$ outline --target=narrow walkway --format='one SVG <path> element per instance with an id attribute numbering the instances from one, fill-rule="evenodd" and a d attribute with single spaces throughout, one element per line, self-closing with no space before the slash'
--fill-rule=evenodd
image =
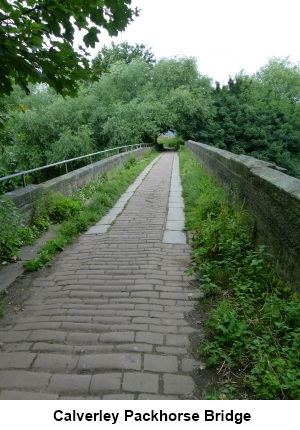
<path id="1" fill-rule="evenodd" d="M 0 399 L 195 399 L 196 387 L 192 372 L 197 363 L 189 353 L 190 344 L 189 335 L 196 332 L 185 318 L 185 314 L 193 309 L 191 281 L 184 273 L 189 263 L 190 249 L 187 244 L 164 243 L 169 201 L 172 167 L 175 153 L 165 153 L 153 167 L 132 196 L 122 213 L 107 232 L 81 235 L 76 242 L 56 258 L 46 277 L 42 271 L 32 287 L 32 295 L 24 304 L 24 311 L 0 331 Z M 167 229 L 178 228 L 182 223 L 175 223 L 169 217 Z M 180 191 L 177 177 L 174 192 Z"/>

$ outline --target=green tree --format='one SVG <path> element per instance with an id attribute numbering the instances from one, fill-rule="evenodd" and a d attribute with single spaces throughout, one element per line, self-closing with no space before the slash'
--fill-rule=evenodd
<path id="1" fill-rule="evenodd" d="M 209 117 L 212 116 L 211 79 L 201 75 L 197 68 L 197 63 L 195 59 L 191 57 L 163 59 L 154 66 L 151 81 L 152 90 L 157 100 L 161 101 L 165 107 L 166 112 L 165 117 L 166 121 L 160 132 L 164 132 L 171 129 L 179 134 L 186 139 L 194 139 L 198 137 L 198 130 L 202 128 L 202 123 L 207 122 Z"/>
<path id="2" fill-rule="evenodd" d="M 29 94 L 29 82 L 44 82 L 55 89 L 58 93 L 74 95 L 78 89 L 78 81 L 94 78 L 85 50 L 82 46 L 78 52 L 73 47 L 75 29 L 86 31 L 83 37 L 83 46 L 88 47 L 95 47 L 101 28 L 106 29 L 110 35 L 117 35 L 119 31 L 122 31 L 138 12 L 130 7 L 131 0 L 26 0 L 16 0 L 12 2 L 7 0 L 2 0 L 0 14 L 0 95 L 12 93 L 14 83 L 19 85 Z"/>
<path id="3" fill-rule="evenodd" d="M 300 64 L 295 64 L 288 58 L 272 58 L 267 65 L 261 68 L 256 75 L 256 77 L 262 86 L 266 101 L 272 108 L 273 115 L 276 122 L 276 133 L 277 139 L 280 139 L 288 152 L 295 156 L 300 156 L 300 95 Z"/>
<path id="4" fill-rule="evenodd" d="M 170 129 L 176 131 L 186 138 L 197 138 L 197 129 L 211 117 L 211 80 L 198 74 L 196 62 L 189 58 L 164 60 L 153 66 L 140 58 L 134 58 L 129 63 L 118 61 L 110 66 L 110 73 L 103 74 L 98 81 L 82 87 L 75 98 L 55 94 L 54 90 L 43 84 L 33 87 L 30 95 L 22 98 L 18 92 L 14 102 L 27 105 L 27 111 L 16 113 L 13 125 L 17 138 L 16 144 L 11 153 L 11 158 L 18 161 L 19 168 L 26 169 L 47 164 L 67 158 L 71 158 L 108 147 L 144 142 L 154 142 L 160 134 Z"/>
<path id="5" fill-rule="evenodd" d="M 97 70 L 109 70 L 111 66 L 120 61 L 128 64 L 134 60 L 138 59 L 143 61 L 151 67 L 155 64 L 154 54 L 147 46 L 143 44 L 139 44 L 131 45 L 126 41 L 119 44 L 112 42 L 110 46 L 104 45 L 92 61 L 93 67 Z"/>
<path id="6" fill-rule="evenodd" d="M 97 106 L 97 99 L 88 89 L 84 88 L 79 90 L 77 98 L 69 97 L 64 98 L 48 88 L 44 89 L 39 87 L 32 90 L 31 94 L 26 97 L 27 111 L 16 113 L 13 123 L 16 136 L 16 144 L 13 150 L 13 156 L 18 161 L 20 168 L 25 169 L 33 168 L 39 166 L 86 154 L 94 151 L 96 147 L 91 122 L 92 115 Z"/>
<path id="7" fill-rule="evenodd" d="M 127 64 L 123 61 L 113 64 L 110 68 L 110 73 L 106 74 L 96 83 L 92 86 L 92 91 L 98 98 L 98 107 L 95 112 L 94 117 L 94 121 L 97 125 L 97 139 L 100 139 L 110 146 L 121 145 L 142 142 L 145 137 L 147 141 L 154 140 L 153 125 L 156 120 L 156 116 L 154 112 L 157 106 L 156 99 L 152 97 L 152 89 L 148 85 L 151 80 L 151 69 L 148 63 L 140 59 L 135 59 Z M 151 99 L 148 104 L 149 96 Z"/>
<path id="8" fill-rule="evenodd" d="M 139 59 L 136 59 L 127 64 L 123 62 L 118 62 L 113 65 L 110 70 L 110 73 L 103 76 L 99 82 L 95 83 L 94 88 L 98 94 L 99 102 L 104 102 L 104 97 L 106 103 L 110 104 L 121 101 L 120 102 L 126 103 L 136 97 L 141 96 L 144 90 L 146 84 L 150 79 L 150 70 L 148 64 Z"/>
<path id="9" fill-rule="evenodd" d="M 228 84 L 221 87 L 217 85 L 213 93 L 213 101 L 214 113 L 213 117 L 199 128 L 199 139 L 222 148 L 236 153 L 250 155 L 254 157 L 273 162 L 279 166 L 287 168 L 290 174 L 297 174 L 296 164 L 300 154 L 300 70 L 299 66 L 292 64 L 289 60 L 273 59 L 254 75 L 250 76 L 241 72 L 233 78 L 229 78 Z"/>
<path id="10" fill-rule="evenodd" d="M 157 63 L 153 69 L 152 78 L 153 76 L 153 87 L 158 97 L 163 97 L 169 93 L 172 90 L 182 87 L 188 88 L 192 90 L 199 85 L 199 73 L 197 69 L 197 64 L 195 58 L 189 57 L 176 58 L 163 59 Z"/>
<path id="11" fill-rule="evenodd" d="M 280 99 L 284 99 L 286 98 L 295 103 L 300 101 L 300 64 L 293 63 L 290 58 L 278 58 L 274 57 L 269 60 L 269 62 L 258 71 L 255 76 L 263 85 L 271 91 L 272 90 L 273 95 Z"/>

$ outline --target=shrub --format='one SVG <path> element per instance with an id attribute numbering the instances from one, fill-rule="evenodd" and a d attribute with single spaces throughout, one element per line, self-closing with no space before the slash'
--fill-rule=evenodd
<path id="1" fill-rule="evenodd" d="M 35 234 L 34 230 L 28 227 L 24 227 L 23 222 L 22 216 L 18 214 L 17 210 L 15 206 L 11 201 L 3 198 L 0 202 L 0 259 L 5 260 L 17 259 L 19 247 L 25 244 L 32 243 Z"/>
<path id="2" fill-rule="evenodd" d="M 47 213 L 50 220 L 54 223 L 59 223 L 78 214 L 82 209 L 82 204 L 77 200 L 73 197 L 65 197 L 60 193 L 54 193 L 51 195 L 49 207 L 47 209 Z"/>

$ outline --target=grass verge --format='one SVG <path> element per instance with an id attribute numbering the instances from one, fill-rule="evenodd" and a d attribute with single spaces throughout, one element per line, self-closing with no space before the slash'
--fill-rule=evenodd
<path id="1" fill-rule="evenodd" d="M 223 190 L 205 172 L 189 151 L 182 147 L 180 151 L 180 167 L 186 216 L 186 229 L 192 232 L 193 262 L 190 271 L 198 276 L 201 287 L 205 293 L 204 299 L 200 299 L 198 305 L 199 311 L 207 313 L 207 338 L 199 347 L 198 351 L 206 360 L 206 366 L 214 368 L 219 375 L 218 386 L 206 393 L 205 399 L 300 399 L 300 304 L 299 295 L 294 292 L 277 276 L 270 262 L 270 256 L 264 246 L 256 247 L 253 242 L 253 223 L 250 216 L 238 202 L 234 195 L 226 196 Z"/>

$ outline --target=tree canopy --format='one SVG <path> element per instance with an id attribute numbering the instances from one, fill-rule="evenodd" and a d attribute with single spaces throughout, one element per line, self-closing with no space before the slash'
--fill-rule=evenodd
<path id="1" fill-rule="evenodd" d="M 33 89 L 30 95 L 25 97 L 21 90 L 10 96 L 19 105 L 26 105 L 28 110 L 16 112 L 15 117 L 11 122 L 16 138 L 16 144 L 6 151 L 6 164 L 10 159 L 12 164 L 24 169 L 82 155 L 109 147 L 143 142 L 154 142 L 157 136 L 170 129 L 176 130 L 183 136 L 189 138 L 195 137 L 195 129 L 201 118 L 205 121 L 210 111 L 210 80 L 198 74 L 196 61 L 191 58 L 164 59 L 154 64 L 146 60 L 143 55 L 137 55 L 128 62 L 124 59 L 117 58 L 109 67 L 109 72 L 102 75 L 98 81 L 80 88 L 77 97 L 62 97 L 46 86 L 38 86 Z M 140 45 L 134 46 L 130 47 L 129 52 L 144 52 Z M 119 52 L 119 46 L 112 45 L 112 53 Z M 153 54 L 147 47 L 148 57 L 152 58 Z"/>
<path id="2" fill-rule="evenodd" d="M 94 47 L 102 28 L 107 30 L 110 36 L 114 36 L 124 29 L 133 18 L 138 15 L 138 10 L 130 8 L 131 0 L 23 0 L 1 0 L 0 19 L 0 95 L 12 93 L 14 83 L 19 85 L 29 94 L 29 82 L 45 82 L 59 93 L 73 95 L 77 92 L 79 80 L 95 79 L 87 57 L 86 47 Z M 77 52 L 73 47 L 74 37 L 76 29 L 84 31 L 83 44 Z"/>
<path id="3" fill-rule="evenodd" d="M 241 72 L 229 80 L 227 84 L 221 87 L 218 84 L 213 93 L 213 103 L 214 113 L 210 121 L 203 124 L 196 120 L 197 139 L 205 142 L 236 153 L 248 155 L 278 164 L 279 166 L 287 168 L 290 174 L 300 175 L 300 66 L 292 63 L 289 59 L 273 58 L 255 74 L 251 76 Z"/>
<path id="4" fill-rule="evenodd" d="M 116 45 L 113 41 L 110 46 L 104 45 L 93 60 L 92 63 L 94 67 L 103 70 L 108 71 L 110 67 L 118 61 L 122 61 L 128 64 L 132 61 L 136 59 L 140 59 L 147 63 L 148 65 L 153 66 L 155 63 L 154 55 L 150 48 L 143 44 L 130 45 L 127 41 L 117 44 Z"/>
<path id="5" fill-rule="evenodd" d="M 191 139 L 204 142 L 236 153 L 249 155 L 269 161 L 288 169 L 288 173 L 300 176 L 300 68 L 286 59 L 272 59 L 254 75 L 248 75 L 241 71 L 225 85 L 213 84 L 211 79 L 199 73 L 196 59 L 187 57 L 166 58 L 156 62 L 150 49 L 141 44 L 131 45 L 124 43 L 104 48 L 97 57 L 101 64 L 93 67 L 104 67 L 109 73 L 102 73 L 97 81 L 80 86 L 76 97 L 62 97 L 47 85 L 32 86 L 32 93 L 27 97 L 19 87 L 8 97 L 3 97 L 21 107 L 7 124 L 9 112 L 4 110 L 0 122 L 5 123 L 6 136 L 0 133 L 1 144 L 5 139 L 15 144 L 4 146 L 4 155 L 0 161 L 6 173 L 12 173 L 17 169 L 27 169 L 111 147 L 143 142 L 154 142 L 159 135 L 169 130 L 174 131 L 184 139 Z"/>

